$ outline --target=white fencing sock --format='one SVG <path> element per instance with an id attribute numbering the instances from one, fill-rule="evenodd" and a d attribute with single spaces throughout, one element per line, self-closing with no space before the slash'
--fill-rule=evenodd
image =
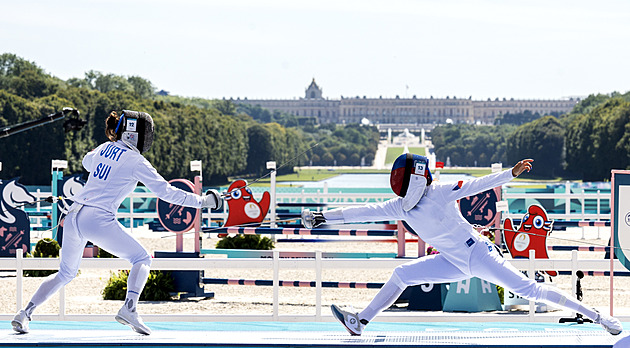
<path id="1" fill-rule="evenodd" d="M 125 304 L 130 311 L 135 311 L 138 300 L 141 293 L 145 285 L 148 278 L 150 272 L 150 268 L 148 265 L 141 263 L 135 263 L 132 267 L 129 273 L 127 284 L 127 290 Z"/>
<path id="2" fill-rule="evenodd" d="M 365 319 L 369 322 L 377 315 L 381 312 L 390 307 L 397 300 L 404 290 L 400 288 L 391 277 L 384 285 L 372 300 L 368 306 L 362 311 L 358 315 L 361 320 Z"/>
<path id="3" fill-rule="evenodd" d="M 580 301 L 557 288 L 552 286 L 543 285 L 541 293 L 542 300 L 553 305 L 558 305 L 567 308 L 571 310 L 582 314 L 588 318 L 594 320 L 598 317 L 598 313 L 594 309 L 585 307 Z"/>
<path id="4" fill-rule="evenodd" d="M 34 302 L 29 302 L 25 308 L 24 310 L 28 318 L 30 319 L 33 312 L 36 307 L 37 306 L 32 303 Z"/>

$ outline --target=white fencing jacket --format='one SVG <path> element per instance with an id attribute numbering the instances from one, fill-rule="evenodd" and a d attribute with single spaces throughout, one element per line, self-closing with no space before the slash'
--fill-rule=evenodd
<path id="1" fill-rule="evenodd" d="M 335 218 L 341 210 L 344 223 L 392 220 L 404 220 L 426 242 L 433 246 L 460 270 L 468 273 L 470 255 L 472 248 L 481 238 L 479 234 L 467 221 L 461 214 L 457 202 L 458 200 L 504 184 L 513 180 L 512 169 L 467 181 L 460 181 L 456 183 L 435 183 L 427 187 L 426 194 L 414 208 L 407 212 L 402 209 L 402 197 L 397 197 L 382 203 L 355 207 L 350 207 L 332 210 L 324 213 L 329 223 L 335 223 Z"/>
<path id="2" fill-rule="evenodd" d="M 115 214 L 122 201 L 134 190 L 140 180 L 149 190 L 163 200 L 175 204 L 189 207 L 200 208 L 202 204 L 202 196 L 184 191 L 170 185 L 140 153 L 128 147 L 121 141 L 104 143 L 84 156 L 82 163 L 85 169 L 90 173 L 86 185 L 73 200 L 80 204 L 97 207 Z"/>

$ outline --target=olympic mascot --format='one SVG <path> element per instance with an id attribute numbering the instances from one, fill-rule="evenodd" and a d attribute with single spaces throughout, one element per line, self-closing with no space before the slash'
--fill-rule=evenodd
<path id="1" fill-rule="evenodd" d="M 245 225 L 251 227 L 257 224 L 260 225 L 267 214 L 270 204 L 270 196 L 269 192 L 265 191 L 260 201 L 256 201 L 251 190 L 247 185 L 247 181 L 240 179 L 233 182 L 228 189 L 228 194 L 224 197 L 229 207 L 229 214 L 225 226 L 236 226 Z"/>

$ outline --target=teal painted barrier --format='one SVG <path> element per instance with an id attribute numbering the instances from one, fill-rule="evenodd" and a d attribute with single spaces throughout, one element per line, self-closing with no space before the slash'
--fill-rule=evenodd
<path id="1" fill-rule="evenodd" d="M 473 277 L 473 278 L 451 283 L 444 302 L 443 311 L 448 312 L 477 312 L 502 310 L 502 308 L 497 290 L 495 285 L 479 278 Z"/>

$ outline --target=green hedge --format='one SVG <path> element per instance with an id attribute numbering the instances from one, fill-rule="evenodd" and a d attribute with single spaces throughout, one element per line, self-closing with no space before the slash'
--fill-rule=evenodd
<path id="1" fill-rule="evenodd" d="M 60 251 L 60 245 L 56 240 L 48 238 L 44 238 L 38 241 L 32 254 L 27 254 L 27 257 L 51 258 L 55 258 L 59 257 Z M 48 276 L 57 272 L 56 270 L 24 270 L 23 275 L 27 277 L 44 277 Z"/>
<path id="2" fill-rule="evenodd" d="M 275 247 L 273 242 L 270 238 L 266 237 L 262 237 L 259 235 L 237 235 L 233 237 L 228 236 L 223 238 L 217 242 L 216 247 L 218 249 L 240 249 L 263 250 L 271 250 Z"/>
<path id="3" fill-rule="evenodd" d="M 175 292 L 174 281 L 170 272 L 163 272 L 158 270 L 154 270 L 150 272 L 146 285 L 139 298 L 142 301 L 164 301 L 172 299 L 171 293 Z M 110 277 L 105 287 L 102 291 L 103 299 L 106 300 L 125 300 L 127 289 L 127 283 L 129 271 L 125 270 L 114 273 L 110 273 Z"/>

